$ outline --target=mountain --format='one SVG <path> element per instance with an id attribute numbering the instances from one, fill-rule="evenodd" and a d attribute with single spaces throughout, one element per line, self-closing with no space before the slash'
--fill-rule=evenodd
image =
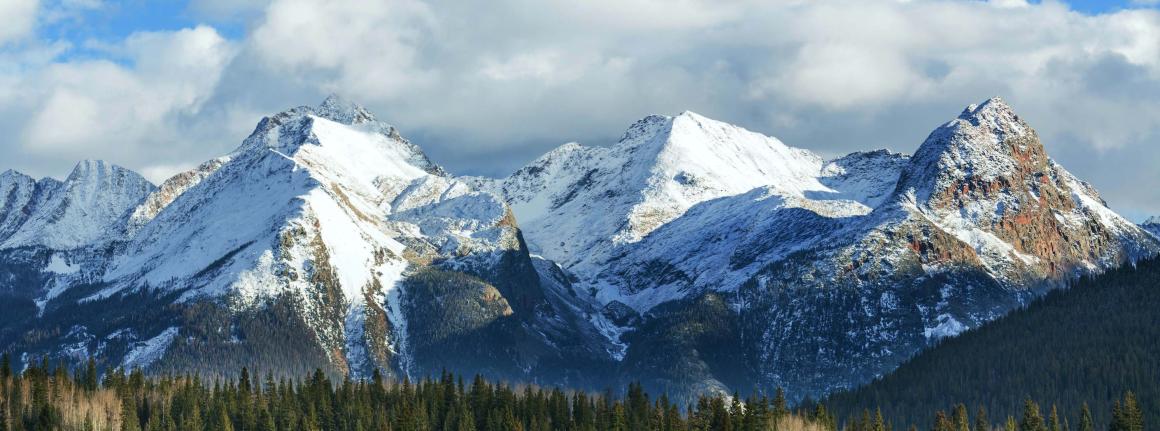
<path id="1" fill-rule="evenodd" d="M 442 368 L 524 380 L 564 381 L 590 378 L 555 365 L 564 362 L 600 365 L 602 348 L 588 324 L 556 289 L 565 289 L 549 275 L 542 280 L 505 202 L 450 177 L 396 130 L 357 105 L 331 97 L 317 107 L 299 107 L 263 119 L 237 150 L 126 199 L 117 218 L 102 221 L 107 231 L 120 233 L 82 280 L 33 298 L 41 311 L 5 328 L 9 345 L 32 356 L 97 357 L 105 366 L 139 366 L 157 370 L 232 373 L 248 364 L 285 374 L 321 367 L 332 372 L 367 377 L 376 368 L 398 376 L 426 374 Z M 27 234 L 23 226 L 13 238 Z"/>
<path id="2" fill-rule="evenodd" d="M 35 180 L 10 171 L 0 176 L 0 297 L 12 311 L 0 318 L 0 350 L 20 352 L 24 362 L 40 357 L 77 362 L 91 355 L 104 367 L 141 367 L 150 372 L 236 373 L 243 366 L 293 377 L 318 367 L 333 375 L 368 376 L 377 368 L 390 377 L 429 375 L 443 369 L 510 380 L 595 389 L 639 380 L 649 390 L 689 400 L 699 393 L 786 389 L 792 398 L 816 396 L 871 381 L 940 340 L 992 321 L 1052 288 L 1159 252 L 1158 239 L 1109 210 L 1095 190 L 1052 161 L 1033 129 L 999 98 L 972 106 L 930 134 L 912 157 L 884 150 L 856 153 L 830 160 L 751 131 L 688 112 L 671 117 L 651 116 L 634 123 L 617 143 L 603 148 L 565 144 L 504 179 L 451 176 L 393 127 L 357 105 L 332 96 L 318 106 L 298 107 L 264 118 L 236 150 L 154 186 L 128 171 L 98 162 L 83 162 L 67 181 Z"/>
<path id="3" fill-rule="evenodd" d="M 807 151 L 791 148 L 777 140 L 689 112 L 673 117 L 651 116 L 634 123 L 615 146 L 609 147 L 584 147 L 573 143 L 557 148 L 491 187 L 506 197 L 524 226 L 531 248 L 558 262 L 566 268 L 584 271 L 602 267 L 617 245 L 638 242 L 657 228 L 677 218 L 694 205 L 707 200 L 744 193 L 757 187 L 775 184 L 790 193 L 824 189 L 808 175 L 821 167 L 822 159 Z"/>
<path id="4" fill-rule="evenodd" d="M 898 423 L 930 424 L 935 410 L 948 410 L 953 404 L 964 403 L 972 413 L 979 404 L 985 407 L 992 422 L 999 422 L 1008 415 L 1020 417 L 1024 398 L 1036 399 L 1047 409 L 1057 403 L 1062 417 L 1077 425 L 1081 404 L 1089 403 L 1097 424 L 1107 423 L 1112 404 L 1125 391 L 1135 391 L 1147 418 L 1160 417 L 1160 394 L 1155 383 L 1160 380 L 1160 344 L 1154 342 L 1160 335 L 1160 260 L 1153 258 L 1099 275 L 1078 280 L 1068 288 L 1056 290 L 1022 308 L 956 338 L 949 339 L 911 359 L 896 370 L 858 389 L 833 395 L 826 400 L 827 408 L 843 417 L 860 413 L 862 408 L 880 406 L 884 415 Z"/>
<path id="5" fill-rule="evenodd" d="M 619 143 L 605 149 L 565 145 L 492 187 L 508 197 L 519 220 L 548 220 L 524 225 L 534 251 L 563 264 L 604 315 L 593 319 L 618 345 L 625 377 L 643 380 L 650 389 L 677 392 L 690 387 L 722 391 L 783 387 L 794 397 L 822 394 L 869 380 L 888 371 L 927 346 L 998 317 L 1036 295 L 1083 274 L 1099 272 L 1158 252 L 1157 240 L 1107 208 L 1096 191 L 1050 160 L 1035 131 L 1000 98 L 967 107 L 958 117 L 934 130 L 912 157 L 885 151 L 857 153 L 829 161 L 749 132 L 686 113 L 674 118 L 650 118 L 635 124 Z M 569 238 L 579 231 L 588 236 L 579 259 L 568 248 L 542 245 L 554 237 Z M 737 175 L 758 184 L 742 183 L 733 188 L 720 185 L 725 179 L 704 175 L 696 166 Z M 759 169 L 728 161 L 733 158 L 762 160 Z M 666 208 L 662 216 L 637 220 L 651 208 Z M 572 211 L 602 220 L 572 222 Z M 669 160 L 698 160 L 704 164 L 685 162 L 672 168 Z M 638 148 L 660 148 L 642 154 Z"/>
<path id="6" fill-rule="evenodd" d="M 0 299 L 19 298 L 21 303 L 37 298 L 36 307 L 43 307 L 45 301 L 58 294 L 70 284 L 82 282 L 98 267 L 111 246 L 119 237 L 120 220 L 156 187 L 139 175 L 127 169 L 100 161 L 83 161 L 78 164 L 63 182 L 48 177 L 37 181 L 26 175 L 10 170 L 0 174 L 0 293 Z"/>
<path id="7" fill-rule="evenodd" d="M 1140 225 L 1140 227 L 1156 236 L 1160 237 L 1160 217 L 1155 216 L 1148 218 L 1145 222 Z"/>

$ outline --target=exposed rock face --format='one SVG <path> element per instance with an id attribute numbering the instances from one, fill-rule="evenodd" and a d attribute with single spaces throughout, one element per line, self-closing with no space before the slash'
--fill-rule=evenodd
<path id="1" fill-rule="evenodd" d="M 109 232 L 104 248 L 83 279 L 40 280 L 51 292 L 28 294 L 38 311 L 0 331 L 5 346 L 33 354 L 76 358 L 93 355 L 107 365 L 142 366 L 156 371 L 189 369 L 213 373 L 232 373 L 248 362 L 283 374 L 318 366 L 336 373 L 365 376 L 377 368 L 392 376 L 423 375 L 445 368 L 468 374 L 485 368 L 496 378 L 552 381 L 564 379 L 596 385 L 574 371 L 557 368 L 564 363 L 599 364 L 603 359 L 602 339 L 585 336 L 576 324 L 590 325 L 558 295 L 548 296 L 510 210 L 502 199 L 449 177 L 416 147 L 360 106 L 332 97 L 316 107 L 300 107 L 265 118 L 236 151 L 167 180 L 160 189 L 142 187 L 105 226 Z M 106 192 L 124 189 L 126 175 L 100 166 L 85 167 L 72 177 L 101 177 Z M 33 190 L 25 178 L 6 174 L 5 188 L 19 207 Z M 28 340 L 24 335 L 50 324 L 73 329 L 68 333 Z M 136 305 L 157 307 L 147 323 L 130 319 Z M 100 319 L 75 311 L 95 304 L 107 306 Z M 22 258 L 44 268 L 47 255 L 34 254 Z M 566 343 L 584 347 L 566 351 L 551 346 Z M 72 176 L 61 188 L 71 190 Z"/>
<path id="2" fill-rule="evenodd" d="M 968 107 L 958 118 L 934 130 L 913 157 L 883 151 L 856 153 L 825 163 L 807 152 L 767 163 L 762 170 L 784 174 L 746 192 L 726 192 L 701 200 L 679 200 L 690 205 L 631 241 L 588 229 L 586 242 L 607 257 L 598 265 L 571 265 L 577 284 L 603 312 L 593 319 L 617 345 L 626 379 L 642 379 L 660 389 L 709 388 L 746 391 L 754 384 L 768 390 L 780 385 L 799 398 L 861 383 L 888 371 L 930 343 L 991 321 L 1034 295 L 1084 273 L 1103 270 L 1160 251 L 1158 241 L 1107 208 L 1096 192 L 1050 159 L 1036 133 L 999 98 Z M 651 189 L 623 183 L 617 193 L 607 194 L 596 166 L 631 166 L 638 171 L 657 172 L 651 162 L 614 158 L 626 140 L 607 150 L 567 145 L 522 169 L 502 184 L 512 202 L 555 202 L 555 196 L 589 196 L 586 208 L 599 208 L 623 226 L 633 226 L 600 200 Z M 673 331 L 673 326 L 704 325 L 713 319 L 715 336 L 732 339 L 732 356 L 705 354 L 721 347 L 692 331 Z M 666 147 L 673 151 L 752 151 L 752 140 L 731 139 L 733 145 L 714 142 Z M 567 260 L 571 254 L 545 247 L 545 258 Z M 551 231 L 528 225 L 530 238 L 549 237 Z M 685 347 L 673 350 L 648 341 L 657 337 Z M 625 139 L 647 135 L 634 125 Z M 599 153 L 599 164 L 577 154 Z M 700 140 L 703 134 L 684 131 L 682 136 Z M 515 204 L 517 218 L 527 207 Z M 728 307 L 708 306 L 722 300 Z"/>
<path id="3" fill-rule="evenodd" d="M 1099 271 L 1160 251 L 1158 239 L 1109 210 L 1094 190 L 1051 160 L 1035 132 L 999 98 L 971 107 L 930 134 L 913 157 L 880 149 L 829 160 L 762 135 L 686 112 L 674 117 L 651 116 L 636 122 L 613 147 L 562 146 L 503 180 L 451 177 L 397 131 L 360 106 L 332 97 L 316 107 L 299 107 L 264 118 L 236 151 L 154 186 L 129 171 L 99 162 L 83 162 L 66 181 L 38 180 L 11 171 L 0 174 L 0 299 L 8 305 L 0 319 L 0 348 L 79 362 L 92 355 L 104 366 L 140 366 L 152 371 L 234 372 L 244 366 L 294 375 L 320 367 L 332 373 L 364 376 L 378 368 L 395 377 L 426 375 L 442 369 L 509 380 L 597 388 L 635 380 L 686 399 L 702 391 L 741 392 L 785 387 L 792 397 L 815 396 L 884 374 L 932 342 L 980 325 L 1077 275 Z"/>

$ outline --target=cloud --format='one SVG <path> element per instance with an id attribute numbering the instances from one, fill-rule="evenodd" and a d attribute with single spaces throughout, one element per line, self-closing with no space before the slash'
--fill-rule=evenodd
<path id="1" fill-rule="evenodd" d="M 115 157 L 156 177 L 229 150 L 248 133 L 261 115 L 317 100 L 334 91 L 366 104 L 456 173 L 502 175 L 564 141 L 609 144 L 634 120 L 649 114 L 691 110 L 781 138 L 784 142 L 830 155 L 882 147 L 912 152 L 931 129 L 957 114 L 967 104 L 1000 94 L 1037 128 L 1052 154 L 1081 177 L 1091 178 L 1117 208 L 1160 213 L 1160 197 L 1134 190 L 1142 187 L 1109 172 L 1107 162 L 1155 171 L 1145 163 L 1160 157 L 1160 107 L 1160 13 L 1140 7 L 1096 15 L 1078 13 L 1058 1 L 765 1 L 641 0 L 562 2 L 507 0 L 480 2 L 257 0 L 239 1 L 193 0 L 187 8 L 210 21 L 244 21 L 245 34 L 229 42 L 210 27 L 138 35 L 122 41 L 105 41 L 108 58 L 45 62 L 28 53 L 0 52 L 0 58 L 28 57 L 12 71 L 0 69 L 1 113 L 26 120 L 0 119 L 0 124 L 23 129 L 16 153 L 47 167 L 54 158 Z M 47 54 L 63 48 L 43 40 L 36 48 Z"/>
<path id="2" fill-rule="evenodd" d="M 70 160 L 81 158 L 104 158 L 140 167 L 174 158 L 189 157 L 181 151 L 197 144 L 185 140 L 187 121 L 199 116 L 203 104 L 211 95 L 222 71 L 231 59 L 234 49 L 211 27 L 197 27 L 171 32 L 143 32 L 134 34 L 119 44 L 106 47 L 111 58 L 125 60 L 120 62 L 104 59 L 31 64 L 22 77 L 12 84 L 8 110 L 20 112 L 9 130 L 17 130 L 23 154 L 31 158 Z"/>
<path id="3" fill-rule="evenodd" d="M 0 45 L 21 39 L 29 35 L 35 27 L 36 19 L 36 15 L 39 5 L 39 0 L 6 0 L 0 3 L 0 16 L 4 17 L 4 25 L 0 26 Z"/>

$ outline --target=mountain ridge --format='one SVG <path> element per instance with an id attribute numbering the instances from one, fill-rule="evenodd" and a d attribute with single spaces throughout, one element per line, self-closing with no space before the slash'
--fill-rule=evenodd
<path id="1" fill-rule="evenodd" d="M 126 173 L 104 182 L 137 192 L 117 194 L 118 217 L 103 217 L 108 236 L 66 251 L 43 247 L 0 249 L 0 290 L 22 309 L 0 331 L 0 348 L 61 358 L 98 357 L 104 366 L 133 365 L 159 370 L 199 369 L 221 373 L 249 359 L 363 377 L 378 368 L 393 378 L 429 373 L 440 367 L 520 381 L 567 383 L 591 388 L 631 379 L 690 400 L 698 392 L 785 388 L 798 399 L 869 381 L 940 339 L 974 328 L 1079 275 L 1098 272 L 1160 252 L 1158 239 L 1112 212 L 1093 189 L 1051 160 L 1035 132 L 1002 99 L 989 99 L 935 129 L 912 156 L 883 150 L 859 152 L 829 160 L 772 138 L 690 112 L 637 120 L 612 147 L 563 144 L 504 179 L 453 176 L 364 107 L 330 96 L 319 105 L 297 107 L 263 118 L 236 150 L 148 188 Z M 1 202 L 34 202 L 36 181 L 8 171 L 0 177 Z M 0 234 L 25 226 L 16 205 L 0 206 Z M 151 307 L 149 320 L 130 316 L 135 307 Z M 286 353 L 286 339 L 305 343 L 300 352 Z M 43 195 L 52 195 L 66 183 L 45 182 Z"/>

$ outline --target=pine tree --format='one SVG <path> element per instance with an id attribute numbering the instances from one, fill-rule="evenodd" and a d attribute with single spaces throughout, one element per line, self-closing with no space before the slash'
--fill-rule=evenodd
<path id="1" fill-rule="evenodd" d="M 97 390 L 98 386 L 97 382 L 98 374 L 95 361 L 93 358 L 89 358 L 86 365 L 84 376 L 83 386 L 85 390 L 91 392 Z"/>
<path id="2" fill-rule="evenodd" d="M 954 427 L 955 431 L 970 431 L 970 422 L 966 406 L 963 404 L 959 404 L 955 406 L 953 416 Z"/>
<path id="3" fill-rule="evenodd" d="M 1060 421 L 1057 408 L 1053 403 L 1051 410 L 1049 418 L 1049 423 L 1048 427 L 1049 431 L 1062 431 L 1062 427 Z"/>
<path id="4" fill-rule="evenodd" d="M 987 413 L 985 408 L 981 405 L 979 405 L 976 412 L 975 423 L 975 427 L 974 431 L 991 431 L 991 425 L 987 417 Z"/>
<path id="5" fill-rule="evenodd" d="M 773 412 L 775 421 L 780 419 L 788 414 L 788 410 L 786 398 L 783 388 L 779 387 L 776 390 L 773 402 Z"/>
<path id="6" fill-rule="evenodd" d="M 1095 431 L 1094 428 L 1095 428 L 1090 409 L 1086 402 L 1082 404 L 1081 411 L 1080 421 L 1079 426 L 1079 431 Z"/>
<path id="7" fill-rule="evenodd" d="M 1124 394 L 1123 402 L 1117 401 L 1113 404 L 1112 417 L 1112 421 L 1109 428 L 1110 431 L 1143 431 L 1143 415 L 1134 394 L 1130 391 Z"/>
<path id="8" fill-rule="evenodd" d="M 1018 431 L 1018 426 L 1013 416 L 1008 416 L 1005 424 L 1004 431 Z"/>
<path id="9" fill-rule="evenodd" d="M 1041 415 L 1039 405 L 1029 398 L 1024 401 L 1024 408 L 1023 415 L 1018 426 L 1020 431 L 1047 431 L 1044 421 Z"/>
<path id="10" fill-rule="evenodd" d="M 121 420 L 121 431 L 140 431 L 140 425 L 135 403 L 131 396 L 126 396 L 122 399 Z"/>
<path id="11" fill-rule="evenodd" d="M 944 411 L 938 410 L 935 415 L 934 425 L 933 426 L 932 431 L 955 431 L 954 424 Z"/>

